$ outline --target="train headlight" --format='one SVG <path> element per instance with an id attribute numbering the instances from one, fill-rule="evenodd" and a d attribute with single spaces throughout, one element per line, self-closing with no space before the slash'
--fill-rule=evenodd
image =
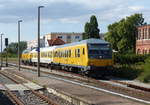
<path id="1" fill-rule="evenodd" d="M 95 63 L 90 63 L 91 66 L 95 65 L 93 64 Z"/>
<path id="2" fill-rule="evenodd" d="M 100 60 L 102 57 L 103 56 L 99 56 Z"/>
<path id="3" fill-rule="evenodd" d="M 111 48 L 111 45 L 109 44 L 106 46 L 109 48 Z"/>

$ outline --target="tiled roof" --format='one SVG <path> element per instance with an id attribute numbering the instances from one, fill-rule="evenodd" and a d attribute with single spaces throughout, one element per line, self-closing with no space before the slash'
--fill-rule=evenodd
<path id="1" fill-rule="evenodd" d="M 61 45 L 66 43 L 62 40 L 58 38 L 53 38 L 55 39 L 48 40 L 47 39 L 49 46 L 57 45 Z"/>
<path id="2" fill-rule="evenodd" d="M 82 35 L 84 33 L 80 32 L 82 33 L 76 32 L 52 32 L 49 34 L 62 35 Z"/>

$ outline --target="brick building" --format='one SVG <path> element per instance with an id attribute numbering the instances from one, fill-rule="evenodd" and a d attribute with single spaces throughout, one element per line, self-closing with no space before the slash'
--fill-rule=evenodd
<path id="1" fill-rule="evenodd" d="M 138 34 L 136 42 L 136 53 L 139 54 L 150 54 L 150 23 L 149 25 L 145 25 L 138 27 Z"/>

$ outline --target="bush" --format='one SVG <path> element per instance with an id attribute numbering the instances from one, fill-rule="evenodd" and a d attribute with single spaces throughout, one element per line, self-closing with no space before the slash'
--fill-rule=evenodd
<path id="1" fill-rule="evenodd" d="M 135 64 L 141 62 L 145 62 L 145 59 L 149 57 L 150 55 L 140 55 L 132 54 L 128 54 L 122 55 L 124 54 L 115 54 L 114 57 L 115 63 L 124 64 Z"/>
<path id="2" fill-rule="evenodd" d="M 136 68 L 136 67 L 128 65 L 120 65 L 119 67 L 115 67 L 113 70 L 113 76 L 122 78 L 131 79 L 131 80 L 136 78 L 141 74 L 142 70 Z"/>
<path id="3" fill-rule="evenodd" d="M 150 57 L 149 57 L 145 60 L 145 64 L 143 66 L 144 71 L 143 72 L 139 77 L 139 81 L 140 79 L 141 81 L 146 83 L 150 81 Z"/>

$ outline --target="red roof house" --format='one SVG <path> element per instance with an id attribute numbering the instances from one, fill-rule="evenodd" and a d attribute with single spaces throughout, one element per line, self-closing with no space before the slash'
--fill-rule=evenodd
<path id="1" fill-rule="evenodd" d="M 61 45 L 65 44 L 65 42 L 59 38 L 53 38 L 55 39 L 47 40 L 50 47 L 51 46 L 57 45 Z"/>

